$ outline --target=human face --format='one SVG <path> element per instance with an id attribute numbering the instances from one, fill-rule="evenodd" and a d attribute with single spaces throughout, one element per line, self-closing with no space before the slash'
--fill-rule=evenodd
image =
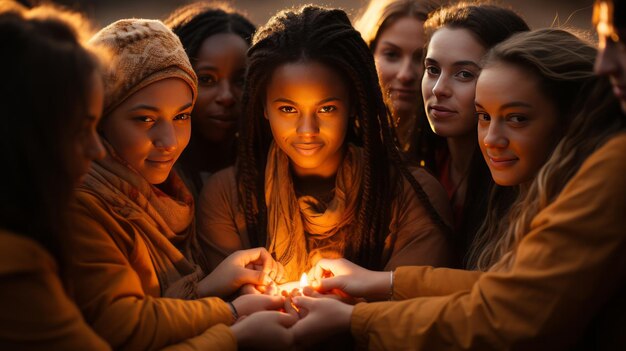
<path id="1" fill-rule="evenodd" d="M 420 79 L 423 71 L 422 60 L 424 40 L 423 22 L 412 17 L 405 17 L 397 20 L 384 30 L 379 36 L 374 53 L 374 57 L 380 81 L 384 94 L 389 97 L 392 104 L 392 108 L 395 116 L 415 116 L 419 107 L 418 102 L 420 98 Z"/>
<path id="2" fill-rule="evenodd" d="M 88 98 L 88 114 L 85 119 L 78 132 L 76 143 L 76 155 L 75 159 L 77 164 L 75 177 L 78 181 L 86 174 L 90 167 L 92 161 L 100 159 L 105 156 L 105 150 L 102 144 L 99 136 L 97 132 L 97 126 L 102 114 L 104 93 L 103 84 L 100 75 L 94 72 L 92 76 L 90 85 L 92 88 Z"/>
<path id="3" fill-rule="evenodd" d="M 470 32 L 464 29 L 455 29 L 443 27 L 434 33 L 429 44 L 425 61 L 425 72 L 422 81 L 422 92 L 427 115 L 432 130 L 439 136 L 457 138 L 475 134 L 476 122 L 474 104 L 476 81 L 480 71 L 479 62 L 487 50 L 476 40 Z"/>
<path id="4" fill-rule="evenodd" d="M 478 118 L 478 138 L 481 151 L 496 183 L 503 186 L 513 186 L 532 180 L 546 161 L 560 137 L 557 106 L 543 94 L 537 77 L 515 65 L 500 63 L 484 69 L 478 79 L 476 90 L 476 114 Z"/>
<path id="5" fill-rule="evenodd" d="M 288 155 L 293 170 L 298 177 L 309 176 L 331 177 L 335 175 L 343 159 L 343 146 L 349 118 L 350 106 L 348 88 L 338 73 L 323 64 L 315 62 L 297 62 L 280 65 L 273 73 L 267 88 L 265 111 L 265 116 L 269 121 L 275 142 Z"/>
<path id="6" fill-rule="evenodd" d="M 613 91 L 620 101 L 622 110 L 626 113 L 626 42 L 624 41 L 626 37 L 626 28 L 617 28 L 613 26 L 608 6 L 605 1 L 596 6 L 598 21 L 596 27 L 599 39 L 599 50 L 595 66 L 595 70 L 597 74 L 609 76 L 610 81 L 613 87 Z"/>
<path id="7" fill-rule="evenodd" d="M 191 128 L 190 115 L 193 105 L 192 90 L 183 80 L 176 78 L 167 78 L 151 84 L 132 95 L 111 112 L 102 123 L 101 130 L 102 134 L 115 150 L 119 156 L 138 172 L 151 184 L 159 184 L 166 180 L 173 165 L 189 142 Z"/>
<path id="8" fill-rule="evenodd" d="M 221 143 L 230 140 L 234 137 L 241 108 L 240 103 L 246 66 L 246 52 L 248 45 L 240 36 L 230 33 L 223 33 L 210 36 L 203 41 L 197 53 L 197 59 L 193 63 L 193 67 L 198 77 L 198 97 L 192 115 L 192 125 L 194 133 L 212 143 Z"/>

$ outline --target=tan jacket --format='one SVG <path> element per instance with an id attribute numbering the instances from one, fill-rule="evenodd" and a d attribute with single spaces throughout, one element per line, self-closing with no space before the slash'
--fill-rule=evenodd
<path id="1" fill-rule="evenodd" d="M 110 346 L 87 325 L 76 306 L 67 296 L 58 275 L 56 262 L 50 254 L 33 240 L 0 230 L 0 350 L 111 350 Z"/>
<path id="2" fill-rule="evenodd" d="M 417 265 L 450 266 L 455 264 L 455 258 L 450 243 L 439 228 L 430 219 L 408 182 L 404 181 L 392 206 L 392 219 L 390 225 L 390 232 L 386 240 L 383 255 L 384 269 L 389 270 L 405 265 Z M 243 209 L 239 205 L 234 166 L 217 173 L 208 180 L 199 198 L 198 211 L 198 239 L 208 252 L 211 263 L 214 267 L 231 253 L 239 249 L 252 247 L 247 233 Z M 423 169 L 415 169 L 413 173 L 439 213 L 447 222 L 451 224 L 451 212 L 445 191 L 435 179 Z"/>
<path id="3" fill-rule="evenodd" d="M 357 305 L 353 311 L 351 328 L 360 345 L 373 350 L 456 350 L 464 349 L 483 350 L 559 350 L 574 347 L 585 350 L 626 350 L 626 231 L 626 133 L 615 137 L 591 156 L 565 187 L 557 199 L 533 219 L 530 232 L 520 243 L 515 261 L 510 272 L 484 272 L 473 285 L 469 282 L 459 284 L 460 290 L 451 295 L 427 298 L 416 298 L 398 302 L 386 302 Z M 420 283 L 415 278 L 435 279 L 427 269 L 417 268 L 422 271 L 415 273 L 411 267 L 397 269 L 395 276 L 396 297 L 410 296 L 407 292 Z"/>
<path id="4" fill-rule="evenodd" d="M 181 342 L 175 349 L 187 349 L 192 350 L 207 349 L 236 350 L 236 341 L 228 326 L 234 322 L 229 306 L 219 298 L 206 298 L 195 300 L 187 300 L 162 297 L 160 291 L 152 256 L 155 243 L 149 241 L 141 228 L 150 228 L 151 219 L 136 212 L 114 211 L 111 206 L 95 194 L 85 191 L 79 191 L 71 212 L 75 232 L 65 239 L 68 260 L 66 278 L 68 291 L 75 300 L 85 318 L 95 331 L 112 345 L 115 350 L 155 350 Z"/>

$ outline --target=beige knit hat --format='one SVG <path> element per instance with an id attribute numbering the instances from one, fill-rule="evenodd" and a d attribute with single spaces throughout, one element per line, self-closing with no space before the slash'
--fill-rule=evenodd
<path id="1" fill-rule="evenodd" d="M 110 55 L 104 79 L 105 93 L 103 117 L 107 115 L 126 99 L 136 92 L 154 82 L 168 78 L 179 78 L 185 81 L 192 89 L 194 103 L 197 96 L 197 79 L 188 58 L 178 37 L 160 21 L 156 20 L 136 19 L 124 19 L 115 22 L 102 29 L 91 38 L 90 43 L 97 48 L 103 48 Z"/>

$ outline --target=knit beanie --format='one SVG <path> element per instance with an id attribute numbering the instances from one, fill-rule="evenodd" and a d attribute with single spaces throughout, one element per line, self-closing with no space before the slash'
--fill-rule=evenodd
<path id="1" fill-rule="evenodd" d="M 180 78 L 189 85 L 192 91 L 194 103 L 197 96 L 197 77 L 178 37 L 160 21 L 156 20 L 136 19 L 124 19 L 115 22 L 102 29 L 91 38 L 90 44 L 97 48 L 103 49 L 110 57 L 104 75 L 104 86 L 105 92 L 103 116 L 106 116 L 126 99 L 136 92 L 152 83 L 169 78 Z"/>

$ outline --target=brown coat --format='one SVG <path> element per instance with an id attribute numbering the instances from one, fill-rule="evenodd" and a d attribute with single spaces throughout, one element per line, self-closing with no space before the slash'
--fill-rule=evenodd
<path id="1" fill-rule="evenodd" d="M 191 264 L 164 235 L 162 224 L 155 220 L 154 210 L 150 207 L 151 216 L 143 210 L 148 204 L 137 205 L 135 193 L 130 196 L 120 191 L 116 196 L 102 196 L 103 192 L 120 188 L 94 190 L 87 185 L 76 191 L 76 201 L 72 204 L 71 215 L 74 233 L 63 240 L 67 250 L 66 280 L 69 292 L 76 302 L 89 324 L 117 350 L 156 350 L 182 341 L 181 349 L 236 349 L 236 341 L 228 326 L 234 322 L 229 306 L 219 298 L 206 298 L 195 300 L 185 300 L 183 296 L 176 298 L 163 297 L 168 292 L 161 288 L 163 282 L 174 288 L 178 281 L 184 281 L 185 277 L 197 273 L 190 270 Z M 100 175 L 92 169 L 87 177 L 95 177 Z M 164 273 L 157 267 L 173 267 Z M 170 281 L 162 282 L 160 277 L 166 277 Z M 89 184 L 94 179 L 87 178 L 85 183 Z"/>
<path id="2" fill-rule="evenodd" d="M 510 272 L 484 272 L 473 285 L 470 276 L 465 276 L 464 282 L 450 282 L 451 273 L 438 276 L 427 269 L 406 267 L 398 269 L 395 275 L 396 298 L 409 297 L 408 291 L 420 286 L 418 277 L 427 279 L 432 287 L 454 284 L 460 291 L 446 296 L 356 305 L 352 317 L 351 330 L 361 346 L 376 350 L 388 349 L 417 350 L 458 350 L 463 349 L 486 350 L 556 350 L 574 347 L 584 350 L 626 350 L 626 207 L 626 133 L 615 137 L 592 155 L 569 182 L 555 201 L 536 216 L 531 223 L 531 230 L 518 246 L 516 258 Z M 421 291 L 418 296 L 429 292 Z M 435 288 L 439 293 L 443 288 Z"/>
<path id="3" fill-rule="evenodd" d="M 414 265 L 451 266 L 455 262 L 450 243 L 439 228 L 430 219 L 408 182 L 403 181 L 391 209 L 392 216 L 389 234 L 386 240 L 383 254 L 384 270 L 391 270 L 399 266 Z M 252 247 L 247 233 L 243 209 L 239 206 L 234 167 L 230 167 L 217 173 L 208 180 L 199 198 L 198 211 L 198 239 L 205 248 L 214 267 L 231 253 L 239 249 Z M 422 186 L 437 210 L 444 219 L 451 223 L 451 212 L 445 191 L 435 179 L 423 169 L 416 169 L 412 172 Z"/>
<path id="4" fill-rule="evenodd" d="M 87 325 L 76 306 L 67 296 L 58 275 L 56 262 L 50 254 L 33 240 L 1 230 L 0 232 L 0 350 L 111 350 L 110 346 Z"/>

